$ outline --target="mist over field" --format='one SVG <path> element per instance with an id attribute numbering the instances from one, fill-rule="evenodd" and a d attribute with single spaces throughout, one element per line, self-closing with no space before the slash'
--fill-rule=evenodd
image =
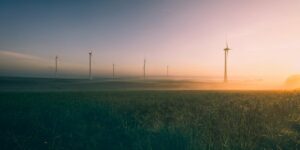
<path id="1" fill-rule="evenodd" d="M 129 78 L 121 78 L 117 79 L 105 78 L 97 78 L 92 80 L 82 79 L 67 79 L 59 78 L 61 79 L 49 78 L 42 78 L 0 77 L 0 82 L 2 83 L 0 86 L 0 91 L 92 91 L 115 90 L 286 90 L 291 89 L 284 85 L 280 86 L 269 85 L 260 82 L 248 81 L 233 81 L 230 83 L 225 83 L 209 80 L 198 80 L 195 78 L 183 78 L 185 77 L 175 78 L 158 77 L 148 78 L 146 81 L 141 78 L 135 78 L 137 77 Z M 293 89 L 296 89 L 294 85 Z"/>

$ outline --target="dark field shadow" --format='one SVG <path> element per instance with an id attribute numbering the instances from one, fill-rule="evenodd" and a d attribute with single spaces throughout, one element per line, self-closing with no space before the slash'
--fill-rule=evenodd
<path id="1" fill-rule="evenodd" d="M 84 91 L 82 92 L 0 92 L 0 144 L 3 149 L 107 149 L 123 149 L 127 150 L 144 149 L 185 149 L 189 150 L 204 149 L 299 149 L 299 123 L 297 119 L 299 115 L 299 100 L 300 94 L 296 92 L 267 92 L 199 91 L 104 91 L 90 92 Z"/>

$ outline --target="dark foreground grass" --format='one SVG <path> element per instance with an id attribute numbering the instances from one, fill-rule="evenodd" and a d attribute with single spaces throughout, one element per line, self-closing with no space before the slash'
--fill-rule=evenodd
<path id="1" fill-rule="evenodd" d="M 300 137 L 300 93 L 292 92 L 207 92 L 185 91 L 111 91 L 96 92 L 16 92 L 0 93 L 0 143 L 1 149 L 43 150 L 47 149 L 64 150 L 86 149 L 90 150 L 115 149 L 142 150 L 155 149 L 196 149 L 253 149 L 299 149 Z"/>

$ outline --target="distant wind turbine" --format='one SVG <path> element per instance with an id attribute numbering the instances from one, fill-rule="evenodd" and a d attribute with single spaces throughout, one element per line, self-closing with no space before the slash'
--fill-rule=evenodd
<path id="1" fill-rule="evenodd" d="M 92 51 L 90 51 L 89 54 L 89 79 L 92 80 Z"/>
<path id="2" fill-rule="evenodd" d="M 146 78 L 146 59 L 144 59 L 143 72 L 143 77 L 145 81 Z"/>
<path id="3" fill-rule="evenodd" d="M 115 79 L 115 64 L 113 64 L 113 79 Z"/>
<path id="4" fill-rule="evenodd" d="M 55 59 L 55 77 L 57 77 L 58 69 L 58 56 L 56 54 Z"/>
<path id="5" fill-rule="evenodd" d="M 169 75 L 169 66 L 167 64 L 167 69 L 166 74 L 167 78 Z"/>
<path id="6" fill-rule="evenodd" d="M 228 82 L 227 69 L 227 59 L 229 50 L 231 50 L 228 46 L 227 39 L 226 42 L 226 48 L 224 48 L 225 56 L 225 61 L 224 68 L 225 66 L 224 71 L 224 83 L 227 83 Z"/>

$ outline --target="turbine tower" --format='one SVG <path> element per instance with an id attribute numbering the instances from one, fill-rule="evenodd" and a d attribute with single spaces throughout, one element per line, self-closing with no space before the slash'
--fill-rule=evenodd
<path id="1" fill-rule="evenodd" d="M 58 67 L 58 56 L 56 54 L 55 59 L 55 77 L 57 77 Z"/>
<path id="2" fill-rule="evenodd" d="M 113 81 L 115 78 L 115 64 L 113 64 Z"/>
<path id="3" fill-rule="evenodd" d="M 144 58 L 143 72 L 143 77 L 145 81 L 146 78 L 146 59 Z"/>
<path id="4" fill-rule="evenodd" d="M 169 75 L 169 66 L 167 64 L 167 71 L 166 74 L 168 78 Z"/>
<path id="5" fill-rule="evenodd" d="M 225 66 L 224 71 L 224 83 L 227 83 L 228 82 L 227 69 L 227 59 L 229 50 L 231 50 L 228 46 L 227 40 L 226 42 L 226 48 L 224 48 L 225 56 L 225 61 L 224 68 Z"/>
<path id="6" fill-rule="evenodd" d="M 92 51 L 90 51 L 89 54 L 89 79 L 92 80 L 92 65 L 91 67 L 92 63 Z"/>

